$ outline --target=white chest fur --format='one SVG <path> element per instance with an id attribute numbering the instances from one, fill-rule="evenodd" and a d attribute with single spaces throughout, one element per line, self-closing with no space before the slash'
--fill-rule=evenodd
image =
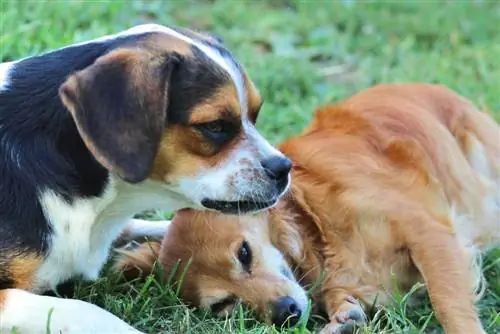
<path id="1" fill-rule="evenodd" d="M 187 200 L 167 189 L 160 183 L 148 181 L 133 185 L 111 177 L 109 182 L 102 196 L 88 199 L 76 199 L 70 204 L 58 195 L 51 191 L 46 191 L 41 194 L 39 199 L 53 232 L 50 241 L 50 251 L 37 272 L 33 286 L 35 291 L 54 289 L 57 285 L 71 278 L 80 276 L 85 279 L 92 280 L 97 278 L 108 257 L 110 248 L 113 242 L 119 235 L 134 214 L 147 209 L 158 208 L 172 211 L 193 205 Z"/>
<path id="2" fill-rule="evenodd" d="M 46 191 L 39 197 L 46 216 L 49 221 L 53 231 L 50 243 L 50 251 L 37 273 L 34 284 L 34 290 L 42 290 L 51 289 L 66 280 L 76 276 L 82 276 L 86 279 L 94 279 L 98 277 L 100 271 L 108 256 L 110 245 L 123 228 L 124 220 L 103 222 L 99 219 L 104 207 L 117 196 L 110 191 L 106 191 L 104 198 L 86 199 L 77 199 L 71 205 L 52 191 Z"/>

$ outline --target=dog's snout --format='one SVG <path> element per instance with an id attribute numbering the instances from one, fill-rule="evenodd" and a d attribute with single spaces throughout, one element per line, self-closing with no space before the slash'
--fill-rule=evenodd
<path id="1" fill-rule="evenodd" d="M 260 162 L 265 171 L 268 176 L 273 179 L 277 180 L 281 180 L 288 177 L 288 175 L 292 167 L 292 163 L 291 160 L 284 156 L 273 156 Z"/>
<path id="2" fill-rule="evenodd" d="M 294 326 L 300 319 L 302 312 L 298 304 L 292 297 L 288 296 L 284 296 L 277 299 L 274 305 L 272 320 L 275 325 L 280 326 L 286 324 L 290 326 Z"/>

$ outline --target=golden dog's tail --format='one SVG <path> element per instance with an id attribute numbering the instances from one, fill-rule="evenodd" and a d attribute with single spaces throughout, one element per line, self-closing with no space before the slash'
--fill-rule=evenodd
<path id="1" fill-rule="evenodd" d="M 112 268 L 114 272 L 122 274 L 127 279 L 131 279 L 148 276 L 155 271 L 156 264 L 158 261 L 158 256 L 161 246 L 160 242 L 154 241 L 149 242 L 128 244 L 122 248 L 115 249 L 118 255 Z"/>

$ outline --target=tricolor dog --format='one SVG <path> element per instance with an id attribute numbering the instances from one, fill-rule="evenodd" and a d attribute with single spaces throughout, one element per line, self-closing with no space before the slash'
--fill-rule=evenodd
<path id="1" fill-rule="evenodd" d="M 16 328 L 20 332 L 45 332 L 50 312 L 50 329 L 55 333 L 65 332 L 102 333 L 136 331 L 132 327 L 102 309 L 81 301 L 39 295 L 72 278 L 96 279 L 107 258 L 110 246 L 117 236 L 163 235 L 165 224 L 131 219 L 134 214 L 149 208 L 177 209 L 192 208 L 230 214 L 255 212 L 275 205 L 289 185 L 291 162 L 263 138 L 254 126 L 262 101 L 256 88 L 242 67 L 219 40 L 202 33 L 150 24 L 135 27 L 117 34 L 65 47 L 40 55 L 0 64 L 0 333 Z"/>
<path id="2" fill-rule="evenodd" d="M 500 129 L 487 113 L 482 113 L 468 101 L 445 87 L 419 84 L 380 85 L 361 92 L 334 105 L 321 108 L 313 122 L 302 134 L 283 143 L 280 148 L 293 162 L 291 191 L 273 208 L 257 215 L 234 217 L 200 211 L 182 210 L 178 212 L 161 243 L 145 244 L 128 252 L 115 267 L 129 275 L 137 275 L 136 267 L 150 273 L 157 254 L 165 272 L 169 272 L 181 261 L 177 274 L 183 274 L 181 294 L 186 301 L 222 314 L 233 309 L 238 300 L 257 311 L 263 318 L 279 325 L 287 321 L 297 322 L 308 307 L 305 288 L 315 283 L 320 283 L 312 296 L 318 307 L 328 315 L 330 322 L 323 329 L 324 334 L 352 332 L 354 323 L 364 321 L 364 306 L 389 304 L 396 289 L 406 291 L 417 282 L 424 282 L 438 320 L 448 334 L 485 333 L 473 304 L 482 290 L 475 290 L 482 277 L 476 260 L 488 249 L 500 244 Z"/>

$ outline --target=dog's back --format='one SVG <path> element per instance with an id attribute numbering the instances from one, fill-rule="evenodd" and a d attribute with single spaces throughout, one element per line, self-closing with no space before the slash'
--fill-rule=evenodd
<path id="1" fill-rule="evenodd" d="M 323 108 L 302 135 L 283 144 L 280 149 L 294 161 L 293 186 L 296 202 L 316 226 L 323 238 L 323 246 L 319 246 L 324 269 L 331 274 L 325 280 L 322 295 L 328 312 L 334 314 L 350 308 L 345 298 L 354 295 L 366 302 L 373 302 L 375 295 L 382 304 L 390 300 L 385 291 L 393 291 L 395 274 L 399 286 L 408 287 L 421 280 L 425 281 L 438 318 L 448 332 L 481 332 L 473 301 L 482 276 L 476 261 L 481 252 L 500 242 L 499 200 L 500 130 L 493 120 L 476 109 L 471 103 L 444 87 L 429 85 L 381 85 L 366 90 L 335 105 Z"/>
<path id="2" fill-rule="evenodd" d="M 309 168 L 316 164 L 321 169 L 328 168 L 327 174 L 337 169 L 346 179 L 353 178 L 348 187 L 367 190 L 370 183 L 378 183 L 374 189 L 385 189 L 391 184 L 406 188 L 407 194 L 425 203 L 429 207 L 434 207 L 437 213 L 451 216 L 451 220 L 456 224 L 456 232 L 464 238 L 463 242 L 486 248 L 500 241 L 500 131 L 498 126 L 488 115 L 477 110 L 470 102 L 443 86 L 415 84 L 397 85 L 390 84 L 375 86 L 349 98 L 332 107 L 326 107 L 318 112 L 315 120 L 300 137 L 284 143 L 281 148 L 298 166 L 305 162 Z"/>

